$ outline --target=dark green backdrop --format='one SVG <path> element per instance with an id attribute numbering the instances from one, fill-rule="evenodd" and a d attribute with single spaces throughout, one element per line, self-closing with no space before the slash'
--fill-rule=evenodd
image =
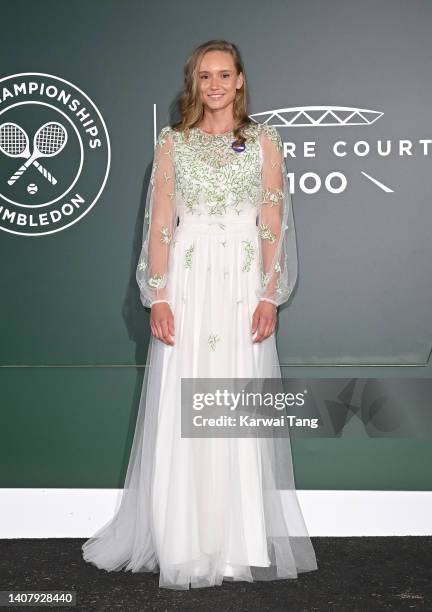
<path id="1" fill-rule="evenodd" d="M 211 1 L 163 2 L 92 0 L 20 2 L 2 1 L 1 78 L 20 72 L 41 72 L 60 77 L 80 87 L 95 103 L 107 124 L 112 150 L 111 168 L 106 186 L 95 206 L 81 221 L 61 232 L 33 238 L 0 232 L 1 300 L 0 390 L 1 394 L 0 487 L 122 487 L 131 443 L 149 337 L 149 311 L 141 307 L 134 272 L 140 250 L 143 209 L 153 152 L 153 105 L 157 104 L 157 130 L 174 118 L 175 99 L 181 89 L 183 63 L 194 47 L 207 39 L 223 37 L 238 43 L 246 63 L 253 113 L 284 105 L 326 100 L 346 104 L 341 76 L 331 63 L 324 65 L 326 52 L 341 52 L 353 42 L 341 39 L 338 49 L 333 48 L 335 21 L 323 15 L 324 3 L 312 2 L 301 8 L 296 2 L 237 2 L 223 7 Z M 293 445 L 297 484 L 299 489 L 429 489 L 432 452 L 428 439 L 393 438 L 368 438 L 360 429 L 356 437 L 294 440 Z M 429 376 L 429 364 L 422 359 L 425 343 L 413 360 L 419 367 L 384 367 L 372 361 L 370 367 L 333 367 L 313 360 L 314 366 L 283 367 L 285 376 L 369 377 Z M 294 198 L 300 248 L 304 250 L 302 274 L 307 286 L 309 249 L 307 238 L 316 203 L 299 193 Z M 278 341 L 281 363 L 289 365 L 296 356 L 290 343 L 290 307 L 281 311 Z M 360 30 L 368 25 L 366 4 L 353 19 L 346 13 L 344 19 Z M 345 3 L 331 2 L 325 9 L 334 15 Z M 306 301 L 323 299 L 319 290 L 303 296 Z M 357 87 L 357 76 L 347 70 L 343 77 Z M 303 78 L 295 71 L 298 60 L 304 62 Z M 299 210 L 304 203 L 310 217 L 303 219 Z M 374 17 L 388 21 L 389 12 Z M 304 319 L 309 329 L 316 321 Z"/>

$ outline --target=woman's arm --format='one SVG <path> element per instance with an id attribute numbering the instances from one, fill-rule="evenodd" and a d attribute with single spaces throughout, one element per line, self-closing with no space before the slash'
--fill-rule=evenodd
<path id="1" fill-rule="evenodd" d="M 149 307 L 156 303 L 168 302 L 167 288 L 169 256 L 176 222 L 175 187 L 175 180 L 173 156 L 173 139 L 170 126 L 165 126 L 159 133 L 155 147 L 154 156 L 149 188 L 147 193 L 141 251 L 136 273 L 136 278 L 140 291 L 140 298 L 143 305 Z"/>
<path id="2" fill-rule="evenodd" d="M 262 301 L 266 301 L 278 306 L 289 299 L 297 278 L 297 259 L 296 236 L 291 199 L 287 177 L 281 138 L 275 127 L 265 125 L 260 136 L 260 142 L 262 154 L 262 189 L 259 214 L 261 288 L 257 292 L 257 297 Z"/>

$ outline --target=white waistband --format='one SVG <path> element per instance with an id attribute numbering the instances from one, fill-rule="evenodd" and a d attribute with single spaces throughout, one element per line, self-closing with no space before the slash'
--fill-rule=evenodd
<path id="1" fill-rule="evenodd" d="M 181 220 L 175 231 L 185 231 L 214 232 L 236 232 L 248 230 L 257 231 L 256 219 L 252 218 L 245 220 L 230 218 L 229 220 L 223 219 L 213 219 L 204 219 L 200 220 L 194 219 L 185 219 Z"/>

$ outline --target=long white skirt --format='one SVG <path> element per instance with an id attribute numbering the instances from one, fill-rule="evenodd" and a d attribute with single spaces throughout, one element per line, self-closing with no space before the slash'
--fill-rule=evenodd
<path id="1" fill-rule="evenodd" d="M 252 316 L 258 302 L 255 292 L 260 282 L 258 263 L 258 232 L 255 221 L 230 222 L 224 225 L 185 220 L 176 229 L 170 254 L 169 273 L 169 292 L 175 320 L 175 346 L 168 346 L 151 335 L 134 438 L 124 488 L 113 518 L 82 545 L 83 558 L 101 569 L 159 572 L 159 587 L 179 589 L 220 585 L 223 580 L 268 580 L 297 578 L 298 573 L 317 569 L 317 562 L 296 495 L 289 438 L 259 438 L 181 437 L 181 378 L 280 378 L 280 369 L 274 334 L 261 342 L 253 343 L 251 331 Z"/>

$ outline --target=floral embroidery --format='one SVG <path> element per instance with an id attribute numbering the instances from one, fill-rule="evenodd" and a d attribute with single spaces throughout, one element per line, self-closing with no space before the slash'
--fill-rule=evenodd
<path id="1" fill-rule="evenodd" d="M 194 244 L 192 244 L 185 252 L 185 262 L 184 264 L 186 268 L 191 268 L 192 266 L 192 255 L 194 248 Z"/>
<path id="2" fill-rule="evenodd" d="M 265 273 L 262 255 L 263 240 L 273 245 L 284 239 L 284 231 L 289 227 L 284 224 L 282 232 L 272 230 L 272 222 L 259 214 L 263 212 L 262 206 L 280 206 L 281 219 L 286 217 L 284 206 L 290 206 L 289 198 L 285 203 L 285 185 L 275 178 L 275 182 L 264 183 L 262 147 L 262 136 L 266 136 L 274 146 L 269 148 L 274 152 L 266 159 L 268 168 L 277 173 L 279 165 L 282 173 L 286 172 L 282 141 L 276 128 L 271 125 L 255 123 L 244 128 L 246 149 L 239 154 L 232 149 L 233 132 L 217 135 L 207 134 L 197 128 L 190 129 L 188 133 L 177 131 L 169 126 L 162 128 L 157 139 L 151 181 L 153 187 L 158 186 L 166 207 L 172 202 L 172 213 L 177 217 L 185 213 L 201 216 L 224 229 L 229 228 L 231 217 L 258 217 L 257 233 L 261 241 L 257 246 L 254 240 L 241 240 L 243 257 L 239 263 L 242 271 L 249 272 L 257 258 L 261 280 L 260 294 L 281 301 L 288 295 L 291 287 L 287 280 L 286 249 L 282 248 L 283 256 Z M 149 263 L 149 238 L 151 231 L 152 206 L 158 204 L 158 200 L 153 198 L 144 214 L 144 242 L 137 268 L 137 278 L 141 291 L 143 303 L 154 301 L 158 289 L 167 285 L 167 269 Z M 160 224 L 157 233 L 161 243 L 173 249 L 176 243 L 174 231 L 169 214 Z M 195 242 L 185 245 L 182 255 L 185 268 L 193 268 Z M 214 351 L 220 338 L 218 334 L 213 333 L 208 336 L 209 348 Z M 160 273 L 149 276 L 148 268 L 159 269 Z M 224 279 L 230 274 L 228 268 L 223 268 Z M 276 279 L 270 290 L 269 283 L 273 275 Z M 225 248 L 229 241 L 224 239 L 219 243 Z"/>
<path id="3" fill-rule="evenodd" d="M 171 130 L 171 126 L 164 126 L 159 133 L 156 146 L 162 146 L 165 144 L 167 135 L 168 135 Z"/>
<path id="4" fill-rule="evenodd" d="M 276 240 L 276 236 L 271 231 L 268 225 L 261 223 L 259 227 L 260 231 L 260 237 L 265 240 L 267 240 L 273 244 Z"/>
<path id="5" fill-rule="evenodd" d="M 221 216 L 225 214 L 227 212 L 226 207 L 227 205 L 223 196 L 220 196 L 221 200 L 217 202 L 214 204 L 209 204 L 209 214 L 212 215 L 216 215 Z"/>
<path id="6" fill-rule="evenodd" d="M 146 258 L 141 258 L 139 261 L 137 268 L 138 270 L 143 271 L 147 268 L 147 263 L 145 259 Z"/>
<path id="7" fill-rule="evenodd" d="M 152 170 L 150 180 L 150 182 L 152 186 L 153 187 L 155 183 L 155 176 L 159 166 L 159 162 L 155 159 L 153 162 Z"/>
<path id="8" fill-rule="evenodd" d="M 208 341 L 210 348 L 214 351 L 216 347 L 216 342 L 220 340 L 220 336 L 214 333 L 210 333 L 212 334 L 209 334 Z"/>
<path id="9" fill-rule="evenodd" d="M 164 286 L 164 282 L 166 277 L 166 275 L 155 274 L 149 278 L 148 284 L 152 287 L 155 288 L 160 288 Z"/>
<path id="10" fill-rule="evenodd" d="M 266 124 L 262 124 L 262 129 L 264 132 L 270 139 L 275 144 L 278 151 L 282 151 L 283 148 L 281 138 L 277 130 L 274 126 Z"/>
<path id="11" fill-rule="evenodd" d="M 219 135 L 209 135 L 196 128 L 191 128 L 187 134 L 173 130 L 176 152 L 175 158 L 176 174 L 176 187 L 181 195 L 188 213 L 199 214 L 200 210 L 213 216 L 223 216 L 231 209 L 239 213 L 238 205 L 245 201 L 255 207 L 258 203 L 258 196 L 261 185 L 259 136 L 262 124 L 253 124 L 244 128 L 246 138 L 246 149 L 240 154 L 232 149 L 233 136 L 231 132 Z"/>
<path id="12" fill-rule="evenodd" d="M 172 238 L 169 232 L 169 231 L 168 227 L 164 226 L 163 226 L 160 231 L 161 235 L 160 241 L 164 244 L 170 244 Z"/>
<path id="13" fill-rule="evenodd" d="M 264 289 L 265 288 L 271 277 L 271 274 L 269 273 L 264 273 L 262 270 L 261 273 L 261 285 Z"/>
<path id="14" fill-rule="evenodd" d="M 289 286 L 287 281 L 284 276 L 280 276 L 277 280 L 276 285 L 276 292 L 280 295 L 282 295 L 286 293 L 289 293 Z"/>
<path id="15" fill-rule="evenodd" d="M 242 271 L 250 271 L 251 267 L 251 264 L 255 256 L 255 249 L 253 244 L 252 241 L 248 240 L 243 240 L 242 242 L 244 246 L 245 254 L 245 259 L 242 266 Z"/>
<path id="16" fill-rule="evenodd" d="M 279 295 L 280 294 L 283 292 L 283 288 L 281 284 L 281 280 L 282 279 L 278 278 L 276 284 L 276 291 Z"/>
<path id="17" fill-rule="evenodd" d="M 167 138 L 171 131 L 170 125 L 162 128 L 157 138 L 155 147 L 155 151 L 163 151 Z M 153 163 L 151 175 L 150 180 L 151 185 L 154 186 L 155 182 L 155 176 L 160 166 L 160 162 L 156 156 Z M 170 157 L 172 156 L 172 147 L 163 152 L 164 154 Z M 173 178 L 172 176 L 167 174 L 165 170 L 164 175 L 165 182 Z M 173 193 L 168 196 L 172 197 Z"/>
<path id="18" fill-rule="evenodd" d="M 276 205 L 283 200 L 284 195 L 282 190 L 277 188 L 277 189 L 268 188 L 264 191 L 263 196 L 263 204 L 270 204 L 270 206 Z"/>

